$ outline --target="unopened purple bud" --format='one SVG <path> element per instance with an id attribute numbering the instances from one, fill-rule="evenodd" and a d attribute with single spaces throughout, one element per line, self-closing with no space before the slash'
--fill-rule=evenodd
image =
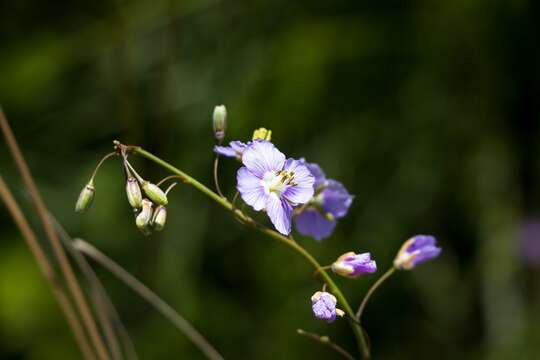
<path id="1" fill-rule="evenodd" d="M 226 119 L 227 121 L 227 111 L 225 105 L 218 105 L 220 106 L 215 106 L 213 114 L 213 128 L 215 137 L 220 143 L 224 138 L 227 124 Z"/>
<path id="2" fill-rule="evenodd" d="M 149 225 L 151 221 L 152 217 L 152 203 L 151 201 L 147 199 L 143 199 L 142 202 L 142 208 L 139 213 L 136 217 L 136 226 L 146 235 L 149 231 Z"/>
<path id="3" fill-rule="evenodd" d="M 75 210 L 76 212 L 80 213 L 84 211 L 89 208 L 92 203 L 94 197 L 95 189 L 93 183 L 93 179 L 91 179 L 85 186 L 80 193 L 80 194 L 76 203 Z"/>
<path id="4" fill-rule="evenodd" d="M 428 235 L 416 235 L 408 240 L 403 244 L 394 260 L 394 267 L 400 270 L 410 270 L 420 263 L 436 258 L 441 253 L 441 248 L 437 247 L 435 237 Z"/>
<path id="5" fill-rule="evenodd" d="M 311 298 L 312 306 L 312 310 L 316 318 L 319 319 L 324 320 L 329 323 L 333 322 L 336 318 L 336 316 L 343 316 L 344 312 L 341 310 L 336 308 L 337 300 L 334 295 L 327 292 L 316 291 Z"/>
<path id="6" fill-rule="evenodd" d="M 134 177 L 130 177 L 127 179 L 126 188 L 126 192 L 128 200 L 128 201 L 133 208 L 140 208 L 142 204 L 142 194 L 139 186 L 137 181 Z"/>
<path id="7" fill-rule="evenodd" d="M 166 194 L 156 185 L 151 183 L 147 181 L 143 181 L 142 187 L 144 191 L 149 198 L 156 203 L 160 205 L 167 205 L 168 202 Z"/>
<path id="8" fill-rule="evenodd" d="M 160 231 L 164 228 L 166 221 L 167 215 L 167 211 L 165 207 L 161 205 L 159 205 L 154 211 L 152 222 L 154 230 L 159 231 Z"/>
<path id="9" fill-rule="evenodd" d="M 371 253 L 356 254 L 353 252 L 349 252 L 340 256 L 332 265 L 332 271 L 342 276 L 354 278 L 364 274 L 377 272 L 376 262 L 373 260 L 371 260 Z"/>

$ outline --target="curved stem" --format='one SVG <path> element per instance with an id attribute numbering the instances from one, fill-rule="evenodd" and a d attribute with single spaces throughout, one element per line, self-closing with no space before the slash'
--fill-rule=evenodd
<path id="1" fill-rule="evenodd" d="M 214 180 L 216 189 L 218 194 L 222 197 L 224 197 L 220 188 L 218 175 L 219 163 L 219 155 L 216 155 L 214 162 L 214 168 L 213 166 L 214 174 Z"/>
<path id="2" fill-rule="evenodd" d="M 209 359 L 216 360 L 223 360 L 223 358 L 207 340 L 185 319 L 180 315 L 170 306 L 145 285 L 92 245 L 80 239 L 75 239 L 72 244 L 74 248 L 90 257 L 114 275 L 153 306 L 167 318 L 199 348 Z"/>
<path id="3" fill-rule="evenodd" d="M 359 322 L 361 318 L 361 316 L 366 306 L 368 301 L 377 288 L 388 278 L 395 272 L 395 269 L 396 268 L 392 267 L 384 273 L 370 288 L 364 297 L 360 305 L 356 314 L 356 318 Z"/>
<path id="4" fill-rule="evenodd" d="M 320 271 L 320 269 L 325 270 L 331 269 L 332 265 L 325 265 L 327 266 L 323 266 L 319 269 L 315 269 L 312 276 L 317 277 Z"/>
<path id="5" fill-rule="evenodd" d="M 171 175 L 169 176 L 168 176 L 162 179 L 158 182 L 155 184 L 158 186 L 162 185 L 164 183 L 169 180 L 176 178 L 180 178 L 179 176 L 175 175 Z"/>
<path id="6" fill-rule="evenodd" d="M 111 152 L 103 157 L 97 165 L 91 177 L 92 181 L 94 179 L 97 173 L 97 172 L 105 161 L 111 157 L 117 155 L 117 153 L 115 152 Z"/>
<path id="7" fill-rule="evenodd" d="M 132 166 L 126 158 L 124 161 L 124 165 L 126 165 L 128 170 L 134 175 L 138 182 L 142 185 L 145 181 L 136 171 Z"/>
<path id="8" fill-rule="evenodd" d="M 127 150 L 146 158 L 177 175 L 186 183 L 191 185 L 228 210 L 233 212 L 236 217 L 246 224 L 250 225 L 262 233 L 286 245 L 300 255 L 312 266 L 317 270 L 328 287 L 331 293 L 335 295 L 344 311 L 349 317 L 354 318 L 355 314 L 347 300 L 339 288 L 334 282 L 326 270 L 324 270 L 314 257 L 301 246 L 287 237 L 273 230 L 257 225 L 253 219 L 240 210 L 235 208 L 227 199 L 222 197 L 192 177 L 165 161 L 137 146 L 125 146 L 115 141 L 116 146 L 122 146 Z M 364 359 L 368 359 L 370 356 L 369 350 L 361 327 L 355 322 L 349 319 L 349 323 L 356 338 L 358 346 Z"/>

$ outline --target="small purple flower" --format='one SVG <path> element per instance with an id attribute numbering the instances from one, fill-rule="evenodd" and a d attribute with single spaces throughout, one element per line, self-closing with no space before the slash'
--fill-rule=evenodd
<path id="1" fill-rule="evenodd" d="M 428 235 L 416 235 L 405 242 L 399 251 L 394 261 L 394 266 L 400 270 L 409 270 L 413 268 L 418 264 L 435 258 L 441 253 L 441 248 L 437 247 L 435 237 Z"/>
<path id="2" fill-rule="evenodd" d="M 317 319 L 324 320 L 329 323 L 334 322 L 337 316 L 343 316 L 344 312 L 341 310 L 336 308 L 337 300 L 333 294 L 326 292 L 317 291 L 311 298 L 312 306 L 312 310 L 314 314 Z"/>
<path id="3" fill-rule="evenodd" d="M 241 161 L 243 152 L 249 144 L 244 143 L 240 141 L 231 141 L 228 146 L 220 146 L 218 145 L 214 146 L 214 152 L 219 155 L 227 157 L 233 157 L 240 161 Z"/>
<path id="4" fill-rule="evenodd" d="M 306 203 L 311 199 L 314 193 L 313 185 L 315 180 L 306 166 L 299 161 L 290 158 L 286 160 L 284 155 L 270 142 L 261 140 L 252 142 L 244 151 L 242 157 L 242 162 L 244 166 L 239 169 L 237 175 L 237 188 L 245 202 L 257 211 L 265 210 L 277 230 L 283 234 L 289 234 L 291 230 L 291 219 L 294 206 Z"/>
<path id="5" fill-rule="evenodd" d="M 530 217 L 523 222 L 519 227 L 518 239 L 519 241 L 519 253 L 522 261 L 529 266 L 540 267 L 540 217 Z"/>
<path id="6" fill-rule="evenodd" d="M 353 252 L 349 252 L 340 256 L 332 265 L 332 271 L 340 275 L 353 278 L 364 274 L 377 272 L 376 262 L 373 260 L 371 260 L 371 254 L 369 253 L 356 254 Z"/>
<path id="7" fill-rule="evenodd" d="M 300 208 L 295 217 L 295 224 L 298 231 L 303 235 L 312 237 L 319 241 L 329 236 L 333 231 L 336 225 L 336 219 L 344 217 L 347 213 L 349 208 L 352 203 L 353 197 L 340 182 L 331 179 L 327 179 L 320 166 L 314 163 L 308 163 L 301 159 L 315 178 L 315 195 L 306 206 Z"/>

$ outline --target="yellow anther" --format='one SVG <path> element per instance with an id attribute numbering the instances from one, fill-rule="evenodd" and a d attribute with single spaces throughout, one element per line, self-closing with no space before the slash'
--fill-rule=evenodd
<path id="1" fill-rule="evenodd" d="M 258 129 L 256 129 L 253 133 L 252 140 L 262 140 L 271 141 L 271 137 L 272 131 L 262 127 Z"/>

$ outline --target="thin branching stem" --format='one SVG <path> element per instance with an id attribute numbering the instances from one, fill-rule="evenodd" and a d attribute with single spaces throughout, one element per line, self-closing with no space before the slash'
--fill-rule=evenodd
<path id="1" fill-rule="evenodd" d="M 110 358 L 101 335 L 98 330 L 92 313 L 89 308 L 83 292 L 80 287 L 77 279 L 52 223 L 48 215 L 48 211 L 36 185 L 29 168 L 19 147 L 9 124 L 2 110 L 0 108 L 0 127 L 4 135 L 15 164 L 19 171 L 23 182 L 28 192 L 44 230 L 46 236 L 51 246 L 56 259 L 78 310 L 81 316 L 82 321 L 90 337 L 92 343 L 95 348 L 98 358 L 104 360 L 109 360 Z"/>
<path id="2" fill-rule="evenodd" d="M 320 343 L 321 344 L 329 347 L 340 355 L 346 359 L 351 360 L 355 360 L 353 356 L 348 352 L 340 346 L 332 341 L 328 336 L 322 336 L 312 332 L 308 332 L 302 329 L 297 329 L 297 334 L 308 338 Z"/>
<path id="3" fill-rule="evenodd" d="M 370 288 L 364 297 L 357 311 L 356 315 L 356 319 L 360 322 L 363 312 L 368 302 L 368 301 L 372 295 L 382 283 L 392 275 L 395 271 L 395 267 L 392 267 L 384 273 Z"/>
<path id="4" fill-rule="evenodd" d="M 115 152 L 111 152 L 103 157 L 97 165 L 93 172 L 92 177 L 91 175 L 91 180 L 95 180 L 94 179 L 98 171 L 105 161 L 109 159 L 110 157 L 115 156 L 118 154 Z"/>
<path id="5" fill-rule="evenodd" d="M 243 223 L 252 227 L 269 237 L 286 245 L 300 255 L 312 266 L 319 272 L 323 281 L 327 284 L 329 289 L 336 297 L 341 306 L 349 318 L 354 318 L 355 314 L 346 298 L 327 272 L 322 267 L 314 257 L 299 244 L 285 236 L 273 230 L 259 225 L 250 217 L 240 210 L 235 208 L 232 203 L 227 200 L 184 172 L 156 156 L 137 146 L 127 146 L 122 144 L 117 141 L 114 141 L 115 146 L 122 147 L 123 151 L 135 153 L 150 160 L 178 176 L 187 184 L 191 185 L 203 193 L 226 209 L 234 213 L 235 217 Z M 364 359 L 368 359 L 370 356 L 369 350 L 362 330 L 358 323 L 348 320 L 357 341 L 358 347 Z"/>
<path id="6" fill-rule="evenodd" d="M 38 239 L 21 210 L 4 180 L 0 177 L 0 195 L 12 217 L 15 223 L 19 229 L 41 272 L 50 285 L 53 295 L 56 299 L 63 313 L 72 332 L 84 358 L 87 360 L 92 360 L 96 358 L 78 317 L 71 303 L 55 273 L 53 268 Z"/>
<path id="7" fill-rule="evenodd" d="M 184 318 L 180 315 L 170 306 L 145 285 L 92 245 L 80 239 L 77 239 L 72 243 L 75 248 L 91 258 L 110 272 L 144 299 L 169 320 L 183 333 L 211 360 L 223 360 L 223 358 L 211 344 Z"/>
<path id="8" fill-rule="evenodd" d="M 180 179 L 182 178 L 176 175 L 172 175 L 168 176 L 164 178 L 155 184 L 158 186 L 162 185 L 164 183 L 169 180 L 177 178 L 177 179 L 180 178 Z"/>

